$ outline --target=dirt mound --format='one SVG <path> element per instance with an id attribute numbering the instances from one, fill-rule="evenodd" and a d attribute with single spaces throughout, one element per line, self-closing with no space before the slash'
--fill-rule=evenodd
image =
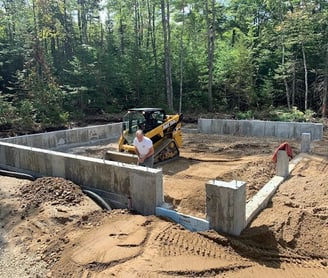
<path id="1" fill-rule="evenodd" d="M 275 170 L 276 164 L 271 161 L 268 156 L 261 159 L 261 158 L 256 161 L 251 161 L 244 164 L 239 167 L 233 171 L 226 172 L 222 175 L 216 177 L 215 179 L 229 182 L 235 179 L 240 180 L 246 182 L 247 186 L 246 199 L 248 200 L 256 194 L 275 174 Z M 238 176 L 235 174 L 238 173 Z"/>
<path id="2" fill-rule="evenodd" d="M 51 205 L 58 205 L 73 206 L 79 204 L 83 199 L 84 194 L 79 186 L 68 180 L 58 177 L 43 177 L 36 180 L 29 184 L 25 184 L 20 190 L 20 194 L 22 199 L 22 208 L 24 208 L 26 213 L 31 209 L 39 207 L 46 202 L 51 203 Z"/>

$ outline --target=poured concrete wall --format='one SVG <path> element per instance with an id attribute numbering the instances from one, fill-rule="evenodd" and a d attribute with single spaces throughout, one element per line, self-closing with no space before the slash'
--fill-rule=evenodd
<path id="1" fill-rule="evenodd" d="M 90 189 L 108 200 L 117 207 L 129 207 L 128 199 L 130 196 L 132 203 L 132 209 L 144 215 L 155 214 L 156 207 L 163 203 L 163 190 L 162 171 L 100 159 L 87 157 L 53 151 L 58 149 L 81 145 L 85 145 L 118 138 L 121 132 L 121 123 L 80 128 L 37 134 L 14 137 L 0 140 L 0 167 L 9 170 L 16 170 L 37 176 L 52 176 L 61 177 L 70 180 L 86 189 Z"/>
<path id="2" fill-rule="evenodd" d="M 71 129 L 56 131 L 45 133 L 34 134 L 14 137 L 2 139 L 0 141 L 21 145 L 28 146 L 45 149 L 55 149 L 63 147 L 67 148 L 71 146 L 84 144 L 84 145 L 99 141 L 117 138 L 121 135 L 122 125 L 120 122 L 115 124 L 110 124 Z"/>
<path id="3" fill-rule="evenodd" d="M 121 205 L 127 207 L 128 197 L 132 198 L 132 209 L 144 215 L 148 215 L 155 214 L 156 207 L 161 205 L 163 201 L 162 170 L 152 169 L 94 158 L 62 153 L 8 143 L 4 142 L 0 142 L 0 167 L 10 170 L 19 170 L 37 176 L 51 176 L 62 177 L 71 181 L 83 187 L 100 190 L 119 196 L 118 202 L 127 202 Z"/>
<path id="4" fill-rule="evenodd" d="M 238 120 L 216 119 L 198 119 L 198 128 L 201 133 L 205 133 L 225 135 L 250 136 L 259 137 L 268 137 L 289 138 L 293 138 L 300 139 L 303 133 L 311 133 L 311 140 L 321 140 L 323 136 L 323 125 L 318 123 L 310 123 L 288 122 L 265 121 L 255 120 Z"/>

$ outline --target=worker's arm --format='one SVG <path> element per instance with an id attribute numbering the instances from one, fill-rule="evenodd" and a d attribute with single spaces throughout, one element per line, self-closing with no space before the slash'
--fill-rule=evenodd
<path id="1" fill-rule="evenodd" d="M 153 145 L 149 150 L 149 151 L 145 157 L 145 159 L 149 158 L 150 157 L 154 154 L 154 150 Z"/>

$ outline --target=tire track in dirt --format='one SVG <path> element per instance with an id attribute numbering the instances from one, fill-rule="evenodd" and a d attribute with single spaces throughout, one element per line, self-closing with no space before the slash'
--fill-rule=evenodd
<path id="1" fill-rule="evenodd" d="M 324 256 L 318 256 L 310 254 L 306 254 L 305 252 L 300 253 L 288 248 L 278 245 L 276 249 L 272 248 L 268 248 L 257 246 L 240 240 L 232 239 L 231 242 L 231 246 L 239 253 L 246 257 L 251 258 L 258 262 L 262 264 L 262 263 L 267 265 L 271 263 L 282 263 L 284 262 L 289 264 L 298 265 L 309 268 L 325 268 L 325 262 L 328 258 Z"/>
<path id="2" fill-rule="evenodd" d="M 242 257 L 251 260 L 254 264 L 251 266 L 253 275 L 249 275 L 250 272 L 245 273 L 242 268 L 239 268 L 237 272 L 234 270 L 224 277 L 264 277 L 276 277 L 279 273 L 285 277 L 293 277 L 297 278 L 304 277 L 309 277 L 319 278 L 328 277 L 327 264 L 328 257 L 309 254 L 305 251 L 299 252 L 296 251 L 278 244 L 276 248 L 265 247 L 259 243 L 254 243 L 248 239 L 238 238 L 226 238 L 205 232 L 204 236 L 220 244 L 228 245 Z M 283 274 L 279 272 L 283 269 Z M 268 272 L 268 268 L 272 270 Z"/>
<path id="3" fill-rule="evenodd" d="M 159 270 L 158 273 L 175 276 L 202 277 L 206 277 L 229 272 L 250 267 L 254 264 L 246 259 L 242 259 L 235 253 L 231 247 L 224 244 L 219 244 L 207 238 L 200 233 L 191 233 L 178 225 L 173 223 L 168 223 L 154 234 L 152 238 L 154 245 L 158 247 L 160 257 L 167 258 L 174 260 L 184 259 L 196 257 L 198 262 L 197 266 L 193 265 L 191 259 L 189 267 L 186 269 L 182 268 L 174 270 L 171 269 Z"/>
<path id="4" fill-rule="evenodd" d="M 170 223 L 161 231 L 155 236 L 154 240 L 160 244 L 160 256 L 165 256 L 194 255 L 206 257 L 217 258 L 217 248 L 212 244 L 207 241 L 202 239 L 198 234 L 190 234 L 186 231 L 178 226 Z"/>

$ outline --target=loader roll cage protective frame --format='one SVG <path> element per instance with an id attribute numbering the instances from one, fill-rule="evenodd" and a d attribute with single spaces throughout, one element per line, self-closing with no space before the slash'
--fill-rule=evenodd
<path id="1" fill-rule="evenodd" d="M 135 137 L 135 133 L 138 129 L 142 130 L 144 134 L 162 124 L 166 121 L 166 115 L 164 110 L 160 108 L 136 108 L 132 109 L 129 109 L 127 113 L 123 117 L 123 128 L 122 133 L 124 138 L 129 145 L 132 145 L 134 137 Z"/>

